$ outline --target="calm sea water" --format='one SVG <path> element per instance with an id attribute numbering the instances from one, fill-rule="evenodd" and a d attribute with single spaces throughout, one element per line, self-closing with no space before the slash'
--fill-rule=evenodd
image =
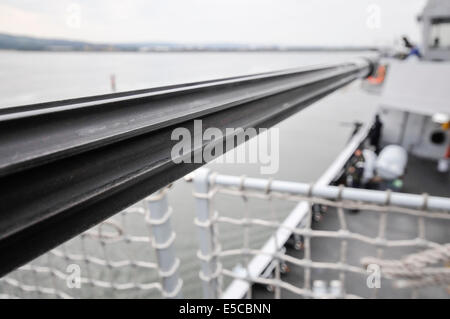
<path id="1" fill-rule="evenodd" d="M 175 53 L 61 53 L 0 51 L 0 108 L 52 100 L 107 93 L 111 92 L 109 75 L 114 74 L 118 91 L 133 90 L 170 84 L 188 82 L 311 65 L 344 61 L 361 54 L 345 53 Z M 362 121 L 366 122 L 371 119 L 376 102 L 358 89 L 360 84 L 356 83 L 337 92 L 277 125 L 280 131 L 280 170 L 272 177 L 276 179 L 306 182 L 313 182 L 329 166 L 348 140 L 352 128 L 342 122 Z M 172 223 L 177 235 L 176 247 L 178 256 L 181 260 L 181 272 L 184 282 L 184 296 L 189 297 L 199 297 L 201 293 L 198 275 L 199 263 L 195 255 L 197 248 L 196 230 L 193 222 L 195 215 L 191 185 L 179 180 L 168 196 L 174 211 Z M 210 164 L 211 169 L 226 174 L 260 177 L 258 164 Z M 241 200 L 217 199 L 217 210 L 231 216 L 241 216 L 244 208 Z M 227 247 L 239 246 L 242 242 L 242 230 L 224 227 L 219 230 Z M 252 243 L 256 248 L 270 235 L 266 230 L 254 230 Z M 252 203 L 251 214 L 260 215 L 267 214 L 267 203 Z M 280 218 L 287 215 L 294 204 L 275 203 Z M 235 261 L 223 262 L 231 268 Z M 146 274 L 134 274 L 135 279 Z"/>

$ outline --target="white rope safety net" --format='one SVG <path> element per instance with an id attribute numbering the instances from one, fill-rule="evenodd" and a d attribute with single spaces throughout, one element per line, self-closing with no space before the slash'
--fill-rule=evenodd
<path id="1" fill-rule="evenodd" d="M 165 205 L 162 217 L 158 218 L 153 217 L 150 207 L 152 202 L 160 203 L 168 188 L 165 189 L 121 212 L 73 239 L 56 248 L 0 279 L 0 298 L 46 298 L 57 297 L 61 298 L 150 297 L 156 298 L 177 296 L 181 292 L 182 281 L 176 277 L 176 283 L 171 291 L 166 291 L 163 282 L 175 275 L 180 263 L 178 259 L 173 260 L 167 269 L 162 269 L 158 262 L 158 253 L 171 249 L 176 236 L 170 229 L 165 240 L 161 242 L 154 235 L 157 227 L 170 227 L 171 207 Z"/>
<path id="2" fill-rule="evenodd" d="M 446 286 L 450 285 L 450 247 L 447 228 L 450 224 L 450 211 L 432 209 L 427 205 L 428 195 L 422 194 L 422 207 L 416 209 L 394 205 L 390 202 L 391 194 L 389 190 L 385 192 L 385 203 L 379 204 L 345 199 L 341 196 L 344 188 L 340 186 L 337 198 L 332 200 L 315 196 L 312 191 L 315 185 L 310 185 L 305 195 L 278 191 L 273 187 L 271 180 L 265 181 L 265 186 L 256 187 L 253 181 L 251 190 L 246 188 L 246 176 L 241 177 L 239 183 L 222 184 L 216 181 L 217 175 L 212 173 L 209 178 L 209 188 L 207 193 L 194 192 L 194 196 L 209 203 L 209 219 L 201 223 L 197 221 L 197 226 L 211 228 L 214 246 L 210 255 L 199 256 L 204 260 L 217 259 L 216 272 L 208 276 L 201 274 L 201 279 L 207 283 L 214 281 L 221 283 L 226 277 L 247 282 L 251 285 L 260 284 L 274 288 L 274 298 L 282 298 L 282 291 L 287 291 L 290 298 L 296 295 L 309 298 L 347 298 L 376 297 L 382 289 L 370 289 L 366 286 L 371 264 L 379 269 L 381 278 L 388 288 L 401 288 L 412 297 L 420 296 L 421 289 L 438 289 L 450 292 Z M 251 227 L 268 228 L 272 234 L 278 229 L 283 229 L 302 239 L 303 252 L 295 256 L 280 249 L 269 253 L 265 250 L 252 248 L 249 242 Z M 277 216 L 278 210 L 274 208 L 274 200 L 308 203 L 306 215 L 302 223 L 296 227 L 283 224 Z M 220 244 L 218 229 L 224 225 L 241 226 L 244 238 L 242 246 L 226 249 Z M 215 203 L 217 196 L 238 197 L 242 199 L 245 207 L 241 217 L 232 217 L 224 215 Z M 252 271 L 249 267 L 251 258 L 268 254 L 275 263 L 272 274 L 268 276 L 252 276 Z M 271 212 L 271 220 L 258 218 L 262 211 L 249 208 L 251 200 L 267 200 L 267 207 Z M 230 257 L 238 257 L 244 261 L 244 271 L 226 269 L 222 264 Z M 314 222 L 314 205 L 327 208 L 324 218 L 332 221 L 323 226 Z M 327 260 L 327 249 L 321 248 L 331 241 L 339 243 L 337 260 Z M 284 281 L 280 270 L 280 263 L 303 269 Z M 326 289 L 326 283 L 318 279 L 326 270 L 331 273 L 330 289 Z M 223 296 L 222 284 L 219 284 L 215 292 L 217 297 Z M 436 241 L 427 238 L 426 229 L 430 230 L 430 237 L 437 237 Z M 272 236 L 276 247 L 284 246 L 276 242 L 279 236 Z M 377 297 L 402 296 L 388 293 Z M 248 289 L 247 297 L 251 298 L 253 289 Z M 320 260 L 314 260 L 313 255 L 317 255 Z M 351 275 L 353 283 L 346 279 Z M 360 277 L 359 281 L 355 280 L 355 275 Z M 409 238 L 399 238 L 406 234 Z"/>
<path id="3" fill-rule="evenodd" d="M 448 296 L 446 290 L 450 284 L 450 248 L 448 230 L 450 215 L 447 209 L 437 209 L 435 203 L 442 199 L 426 195 L 413 195 L 411 201 L 421 199 L 419 207 L 398 204 L 398 194 L 387 192 L 368 193 L 370 198 L 383 196 L 383 202 L 370 200 L 365 197 L 348 199 L 351 190 L 343 187 L 323 188 L 334 196 L 323 196 L 314 185 L 220 175 L 213 173 L 194 180 L 194 193 L 197 216 L 194 221 L 199 237 L 197 256 L 201 264 L 199 277 L 203 283 L 203 295 L 210 298 L 229 297 L 243 297 L 231 291 L 234 282 L 247 283 L 246 297 L 266 297 L 267 290 L 256 288 L 262 285 L 273 290 L 273 297 L 335 298 L 392 297 Z M 0 298 L 102 298 L 115 297 L 138 298 L 181 297 L 182 281 L 179 275 L 180 262 L 174 251 L 175 232 L 171 229 L 172 209 L 167 202 L 167 187 L 158 192 L 0 279 Z M 284 222 L 291 211 L 285 203 L 295 206 L 304 205 L 304 216 L 300 224 L 290 225 Z M 260 271 L 254 271 L 254 261 L 262 256 L 271 261 Z M 277 249 L 267 250 L 263 244 L 268 238 Z M 289 241 L 278 235 L 280 230 L 289 234 Z M 370 282 L 371 274 L 379 275 L 378 286 L 376 276 Z M 293 238 L 296 249 L 289 248 Z M 318 209 L 321 215 L 321 222 L 316 217 Z M 285 184 L 292 186 L 289 191 Z"/>

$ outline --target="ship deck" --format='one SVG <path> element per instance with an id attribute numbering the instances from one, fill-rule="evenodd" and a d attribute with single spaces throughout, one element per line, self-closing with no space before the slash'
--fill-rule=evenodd
<path id="1" fill-rule="evenodd" d="M 404 182 L 403 192 L 419 194 L 426 192 L 431 195 L 450 197 L 450 173 L 444 174 L 437 172 L 435 162 L 418 158 L 413 156 L 409 156 L 407 171 Z M 417 237 L 418 227 L 416 217 L 388 213 L 386 233 L 386 239 L 409 239 Z M 346 215 L 349 231 L 362 233 L 376 237 L 380 218 L 373 212 L 361 211 L 357 213 L 346 211 Z M 340 241 L 335 239 L 322 239 L 312 238 L 311 243 L 311 257 L 313 261 L 338 262 L 340 253 Z M 445 243 L 450 241 L 450 234 L 448 230 L 450 222 L 446 221 L 427 219 L 426 224 L 426 238 L 439 243 Z M 368 298 L 374 297 L 374 289 L 369 289 L 366 284 L 366 277 L 358 274 L 347 273 L 345 289 L 349 293 Z M 368 256 L 376 256 L 375 247 L 349 240 L 347 254 L 347 260 L 349 264 L 360 266 L 360 258 Z M 409 298 L 412 294 L 412 289 L 393 289 L 391 281 L 383 279 L 381 283 L 381 288 L 376 292 L 377 298 Z M 320 222 L 314 223 L 312 227 L 319 230 L 339 230 L 339 221 L 335 209 L 329 209 Z M 299 287 L 303 287 L 304 269 L 288 263 L 290 269 L 288 273 L 282 275 L 282 280 L 290 283 Z M 445 287 L 420 289 L 417 297 L 424 298 L 450 298 Z M 327 281 L 340 279 L 338 271 L 312 269 L 311 280 L 323 280 Z M 390 248 L 384 250 L 385 258 L 396 258 L 415 252 L 415 248 Z M 252 298 L 274 298 L 274 293 L 268 291 L 266 286 L 254 285 L 252 289 Z M 286 253 L 299 259 L 303 258 L 303 251 L 287 246 Z M 281 298 L 299 298 L 299 296 L 288 291 L 281 289 Z"/>

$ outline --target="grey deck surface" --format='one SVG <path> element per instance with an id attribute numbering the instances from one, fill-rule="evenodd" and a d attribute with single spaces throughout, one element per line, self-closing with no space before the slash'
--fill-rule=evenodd
<path id="1" fill-rule="evenodd" d="M 426 192 L 432 195 L 450 197 L 450 174 L 441 174 L 436 171 L 436 164 L 437 163 L 409 156 L 407 175 L 405 179 L 404 192 L 420 194 Z M 409 239 L 417 237 L 418 227 L 417 218 L 398 214 L 388 214 L 386 234 L 387 239 Z M 347 212 L 346 217 L 349 230 L 371 236 L 376 237 L 378 229 L 379 218 L 377 213 L 362 211 L 358 213 Z M 313 261 L 338 262 L 340 253 L 340 240 L 332 239 L 313 239 L 311 243 L 311 255 Z M 449 221 L 426 219 L 426 239 L 441 243 L 450 242 Z M 368 298 L 373 297 L 374 289 L 367 288 L 366 281 L 367 277 L 347 272 L 345 291 Z M 349 241 L 347 253 L 348 263 L 359 266 L 361 258 L 367 256 L 376 256 L 376 248 L 356 241 Z M 412 291 L 408 289 L 393 289 L 390 280 L 381 280 L 381 287 L 377 292 L 377 298 L 410 298 Z M 340 227 L 335 209 L 329 209 L 320 222 L 312 224 L 314 229 L 327 230 L 336 230 Z M 288 264 L 290 272 L 281 276 L 283 280 L 302 288 L 304 270 L 300 267 Z M 419 290 L 418 298 L 450 298 L 445 287 L 434 287 Z M 312 269 L 312 280 L 329 280 L 339 279 L 339 273 L 335 271 Z M 396 259 L 406 254 L 416 252 L 415 248 L 390 248 L 384 250 L 384 257 Z M 253 285 L 253 298 L 273 298 L 274 294 L 267 291 L 266 287 L 259 285 Z M 287 254 L 300 258 L 303 258 L 303 251 L 297 251 L 287 246 Z M 300 297 L 286 290 L 281 290 L 281 298 L 298 298 Z"/>

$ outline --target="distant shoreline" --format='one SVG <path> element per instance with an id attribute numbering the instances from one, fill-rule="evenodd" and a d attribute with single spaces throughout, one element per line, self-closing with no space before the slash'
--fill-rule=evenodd
<path id="1" fill-rule="evenodd" d="M 315 48 L 307 49 L 303 48 L 295 49 L 254 49 L 250 50 L 230 49 L 225 50 L 219 49 L 200 49 L 192 50 L 188 49 L 166 50 L 147 50 L 143 51 L 137 50 L 63 50 L 29 49 L 3 48 L 0 47 L 0 51 L 17 52 L 41 52 L 64 53 L 138 53 L 142 54 L 151 53 L 290 53 L 313 52 L 376 52 L 380 50 L 376 48 L 353 48 L 349 49 L 341 48 L 327 48 L 313 49 Z"/>
<path id="2" fill-rule="evenodd" d="M 246 53 L 269 52 L 273 53 L 278 52 L 349 52 L 372 51 L 378 51 L 380 48 L 363 46 L 341 46 L 337 47 L 329 46 L 292 46 L 270 45 L 225 44 L 190 44 L 149 42 L 135 43 L 128 43 L 106 44 L 58 39 L 48 39 L 25 36 L 20 36 L 0 33 L 0 50 L 35 52 L 122 52 L 149 53 L 188 52 L 216 52 L 220 53 L 231 52 Z"/>

